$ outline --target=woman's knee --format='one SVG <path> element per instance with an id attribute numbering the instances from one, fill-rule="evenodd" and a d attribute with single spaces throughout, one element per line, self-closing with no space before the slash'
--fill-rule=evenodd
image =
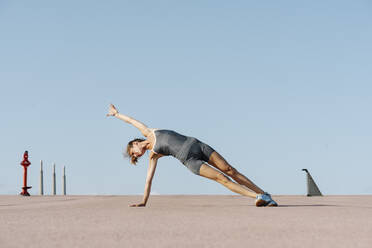
<path id="1" fill-rule="evenodd" d="M 216 176 L 216 181 L 220 183 L 225 184 L 231 181 L 228 177 L 221 173 L 218 173 Z"/>
<path id="2" fill-rule="evenodd" d="M 229 165 L 228 164 L 224 172 L 225 173 L 230 176 L 233 177 L 237 174 L 237 170 L 233 167 Z"/>

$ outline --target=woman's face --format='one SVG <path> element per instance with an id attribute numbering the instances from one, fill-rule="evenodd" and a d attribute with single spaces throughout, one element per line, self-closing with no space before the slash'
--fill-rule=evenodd
<path id="1" fill-rule="evenodd" d="M 140 157 L 145 153 L 146 149 L 144 147 L 143 148 L 139 142 L 134 142 L 131 149 L 131 156 Z"/>

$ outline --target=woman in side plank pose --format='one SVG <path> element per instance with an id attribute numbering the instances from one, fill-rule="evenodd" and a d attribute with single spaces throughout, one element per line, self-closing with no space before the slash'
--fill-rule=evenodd
<path id="1" fill-rule="evenodd" d="M 265 192 L 233 167 L 218 153 L 208 145 L 195 138 L 182 135 L 174 131 L 170 130 L 148 128 L 146 125 L 128 116 L 119 113 L 115 106 L 111 104 L 107 116 L 113 116 L 130 124 L 139 129 L 146 139 L 134 139 L 128 143 L 126 152 L 130 156 L 132 164 L 136 164 L 139 157 L 141 157 L 147 150 L 151 151 L 149 157 L 149 166 L 146 181 L 143 201 L 141 203 L 130 205 L 132 207 L 145 207 L 151 191 L 151 186 L 158 159 L 163 156 L 173 156 L 179 160 L 189 169 L 195 174 L 211 179 L 223 185 L 234 192 L 249 197 L 256 198 L 255 203 L 257 207 L 266 206 L 278 206 L 278 204 L 273 200 L 269 194 Z M 236 183 L 232 181 L 229 177 L 236 181 Z"/>

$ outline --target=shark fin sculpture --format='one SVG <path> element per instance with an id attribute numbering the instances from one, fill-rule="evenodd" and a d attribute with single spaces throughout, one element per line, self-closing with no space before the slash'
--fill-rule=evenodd
<path id="1" fill-rule="evenodd" d="M 314 180 L 307 169 L 301 169 L 306 172 L 307 178 L 307 196 L 322 196 L 322 194 L 319 189 Z"/>

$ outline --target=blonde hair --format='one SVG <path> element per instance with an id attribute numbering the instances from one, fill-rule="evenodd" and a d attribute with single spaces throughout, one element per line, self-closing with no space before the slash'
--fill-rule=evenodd
<path id="1" fill-rule="evenodd" d="M 138 162 L 138 157 L 132 156 L 130 155 L 130 151 L 133 146 L 133 143 L 136 142 L 142 142 L 146 140 L 141 138 L 140 138 L 136 138 L 134 139 L 129 142 L 128 143 L 126 150 L 126 156 L 130 157 L 130 163 L 134 165 Z"/>

